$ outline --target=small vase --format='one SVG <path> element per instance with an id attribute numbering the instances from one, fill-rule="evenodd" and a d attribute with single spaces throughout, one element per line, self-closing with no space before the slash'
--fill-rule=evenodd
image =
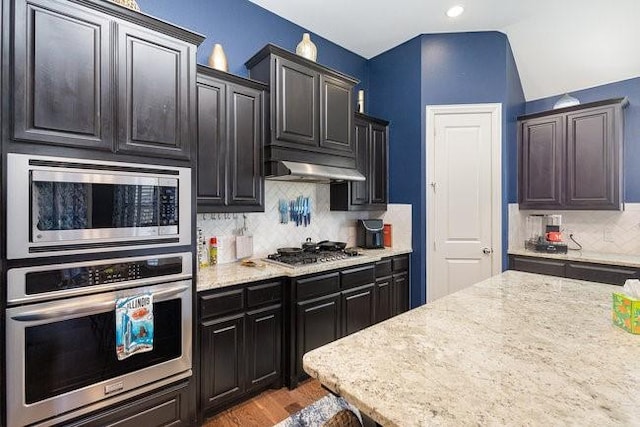
<path id="1" fill-rule="evenodd" d="M 140 10 L 139 6 L 135 0 L 111 0 L 115 3 L 133 10 L 139 12 Z"/>
<path id="2" fill-rule="evenodd" d="M 213 48 L 212 52 L 208 60 L 208 65 L 212 68 L 223 71 L 228 72 L 228 64 L 227 59 L 221 44 L 215 44 Z"/>
<path id="3" fill-rule="evenodd" d="M 297 46 L 296 50 L 296 54 L 312 61 L 316 61 L 317 55 L 317 49 L 315 44 L 311 41 L 309 33 L 304 33 L 302 40 Z"/>

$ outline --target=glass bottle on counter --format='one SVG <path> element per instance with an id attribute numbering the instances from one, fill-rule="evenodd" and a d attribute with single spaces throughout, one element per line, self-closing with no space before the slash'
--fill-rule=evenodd
<path id="1" fill-rule="evenodd" d="M 211 237 L 210 241 L 209 250 L 209 261 L 210 265 L 214 265 L 217 264 L 217 258 L 218 254 L 217 253 L 218 249 L 217 244 L 217 238 L 215 237 Z"/>

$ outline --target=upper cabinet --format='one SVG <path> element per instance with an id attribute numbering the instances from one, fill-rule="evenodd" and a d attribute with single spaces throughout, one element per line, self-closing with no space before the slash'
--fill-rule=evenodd
<path id="1" fill-rule="evenodd" d="M 331 210 L 386 210 L 388 201 L 388 122 L 358 113 L 356 112 L 353 123 L 353 136 L 356 158 L 356 169 L 365 176 L 366 181 L 358 181 L 335 183 L 331 185 L 330 206 Z"/>
<path id="2" fill-rule="evenodd" d="M 623 108 L 628 104 L 625 98 L 597 102 L 519 117 L 519 203 L 521 209 L 552 209 L 621 210 L 623 189 L 622 180 L 623 120 Z"/>
<path id="3" fill-rule="evenodd" d="M 134 154 L 186 160 L 190 158 L 192 137 L 190 121 L 193 117 L 196 46 L 202 41 L 202 37 L 150 17 L 107 2 L 83 2 L 52 0 L 15 0 L 13 11 L 13 62 L 14 140 L 113 151 Z"/>
<path id="4" fill-rule="evenodd" d="M 353 97 L 353 89 L 357 80 L 273 45 L 267 45 L 246 63 L 251 78 L 270 84 L 271 93 L 269 105 L 271 120 L 266 141 L 266 155 L 267 161 L 287 160 L 292 161 L 307 161 L 312 157 L 313 163 L 339 167 L 355 168 L 355 153 L 352 135 L 354 106 Z"/>
<path id="5" fill-rule="evenodd" d="M 197 85 L 197 130 L 198 134 L 197 167 L 197 199 L 199 212 L 247 212 L 264 211 L 263 137 L 264 117 L 264 100 L 267 89 L 266 85 L 203 66 L 198 66 Z"/>

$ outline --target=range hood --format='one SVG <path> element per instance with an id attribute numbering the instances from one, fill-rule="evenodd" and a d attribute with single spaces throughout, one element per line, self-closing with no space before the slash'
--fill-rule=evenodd
<path id="1" fill-rule="evenodd" d="M 270 180 L 291 181 L 297 181 L 317 183 L 325 183 L 349 181 L 366 181 L 365 177 L 357 169 L 328 166 L 309 163 L 305 163 L 289 161 L 280 161 L 276 162 L 272 162 L 265 178 Z"/>

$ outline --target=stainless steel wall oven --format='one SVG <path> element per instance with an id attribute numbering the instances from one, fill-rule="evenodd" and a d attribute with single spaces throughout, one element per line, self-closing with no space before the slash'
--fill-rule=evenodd
<path id="1" fill-rule="evenodd" d="M 35 423 L 45 425 L 60 423 L 190 376 L 192 372 L 192 258 L 189 252 L 9 269 L 7 273 L 6 347 L 7 379 L 7 423 L 9 427 Z M 153 317 L 154 327 L 153 350 L 118 361 L 115 342 L 115 302 L 118 298 L 150 293 L 153 297 Z"/>
<path id="2" fill-rule="evenodd" d="M 9 153 L 7 157 L 7 259 L 15 259 L 154 247 L 160 244 L 166 246 L 189 245 L 191 240 L 191 170 L 186 168 L 101 161 L 93 161 Z"/>

